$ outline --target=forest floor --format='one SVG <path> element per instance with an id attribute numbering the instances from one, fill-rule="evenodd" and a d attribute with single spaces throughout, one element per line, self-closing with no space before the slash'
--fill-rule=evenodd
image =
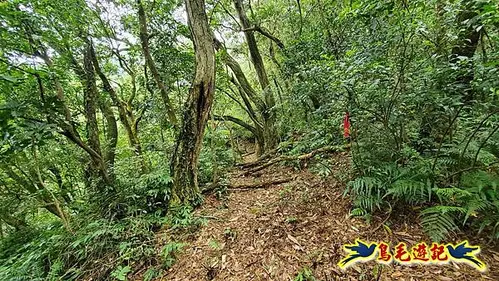
<path id="1" fill-rule="evenodd" d="M 308 268 L 316 279 L 295 279 L 300 280 L 468 280 L 499 280 L 499 249 L 487 245 L 489 241 L 485 238 L 470 238 L 470 244 L 482 246 L 482 252 L 479 256 L 488 265 L 488 272 L 481 273 L 465 264 L 456 264 L 424 266 L 420 265 L 404 266 L 394 264 L 379 266 L 373 261 L 355 265 L 343 272 L 337 265 L 338 261 L 346 255 L 341 245 L 354 242 L 357 237 L 367 241 L 384 241 L 394 245 L 399 242 L 405 242 L 409 245 L 414 245 L 420 241 L 431 242 L 419 225 L 416 210 L 396 209 L 385 223 L 388 227 L 381 227 L 386 215 L 375 216 L 370 225 L 364 219 L 348 216 L 352 206 L 350 199 L 342 196 L 348 176 L 350 162 L 348 152 L 338 152 L 329 156 L 333 164 L 332 173 L 325 179 L 309 171 L 304 163 L 301 169 L 275 165 L 248 176 L 242 176 L 239 168 L 230 173 L 230 182 L 237 185 L 257 181 L 266 181 L 278 178 L 294 177 L 293 181 L 264 188 L 229 190 L 226 200 L 219 200 L 213 195 L 208 196 L 195 214 L 208 218 L 208 224 L 197 231 L 183 238 L 186 245 L 178 256 L 177 262 L 170 268 L 162 280 L 294 280 L 298 274 Z M 467 239 L 465 234 L 460 233 L 455 240 Z"/>

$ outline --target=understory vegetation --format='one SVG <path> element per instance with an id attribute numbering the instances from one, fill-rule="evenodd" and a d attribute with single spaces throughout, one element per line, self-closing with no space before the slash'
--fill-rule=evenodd
<path id="1" fill-rule="evenodd" d="M 499 240 L 499 4 L 495 0 L 427 1 L 385 0 L 257 1 L 235 0 L 147 0 L 87 1 L 8 0 L 0 2 L 0 280 L 125 280 L 140 270 L 144 280 L 155 280 L 172 266 L 185 245 L 175 237 L 192 234 L 208 220 L 192 212 L 203 203 L 203 194 L 214 193 L 223 200 L 230 185 L 226 172 L 238 166 L 253 174 L 277 163 L 307 169 L 328 180 L 333 165 L 324 154 L 346 149 L 351 154 L 351 175 L 335 175 L 345 182 L 344 194 L 353 200 L 351 215 L 363 217 L 370 222 L 374 216 L 389 217 L 405 211 L 417 212 L 420 223 L 430 238 L 440 242 L 459 232 Z M 307 267 L 294 280 L 316 280 Z M 347 139 L 344 134 L 345 117 L 350 125 Z M 301 165 L 314 158 L 312 166 Z M 251 162 L 244 160 L 254 154 Z"/>

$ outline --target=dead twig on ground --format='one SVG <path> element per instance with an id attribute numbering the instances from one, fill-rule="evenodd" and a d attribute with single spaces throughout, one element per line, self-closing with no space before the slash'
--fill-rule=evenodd
<path id="1" fill-rule="evenodd" d="M 384 225 L 388 221 L 391 216 L 392 212 L 392 207 L 393 206 L 389 205 L 389 211 L 387 213 L 387 217 L 376 227 L 370 231 L 369 232 L 370 234 L 374 233 Z"/>

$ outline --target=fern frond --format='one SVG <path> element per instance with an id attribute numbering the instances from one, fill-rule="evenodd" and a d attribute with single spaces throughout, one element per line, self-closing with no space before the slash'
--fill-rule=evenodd
<path id="1" fill-rule="evenodd" d="M 367 211 L 361 208 L 356 208 L 354 209 L 350 212 L 351 217 L 352 216 L 354 216 L 361 217 L 367 214 Z"/>
<path id="2" fill-rule="evenodd" d="M 380 207 L 382 201 L 381 197 L 377 196 L 367 195 L 359 195 L 355 197 L 354 201 L 354 205 L 370 212 L 372 212 L 376 209 Z"/>
<path id="3" fill-rule="evenodd" d="M 454 187 L 447 187 L 445 188 L 436 188 L 433 190 L 441 202 L 445 202 L 457 200 L 471 196 L 472 196 L 472 193 L 462 188 Z"/>
<path id="4" fill-rule="evenodd" d="M 456 213 L 461 214 L 466 213 L 466 209 L 460 207 L 450 206 L 435 206 L 426 209 L 422 211 L 420 215 L 423 228 L 433 240 L 438 242 L 443 240 L 449 233 L 459 229 L 455 222 Z"/>
<path id="5" fill-rule="evenodd" d="M 457 159 L 447 156 L 443 157 L 441 157 L 438 162 L 441 165 L 449 167 L 454 166 L 456 166 L 458 163 Z"/>
<path id="6" fill-rule="evenodd" d="M 469 217 L 472 216 L 477 216 L 477 212 L 486 210 L 491 206 L 490 202 L 477 198 L 472 200 L 468 200 L 465 207 L 467 210 L 466 215 L 464 219 L 463 224 L 465 224 Z"/>
<path id="7" fill-rule="evenodd" d="M 379 181 L 376 178 L 372 177 L 359 177 L 350 183 L 350 188 L 351 192 L 355 195 L 368 195 L 372 193 L 374 187 L 379 185 Z"/>
<path id="8" fill-rule="evenodd" d="M 383 197 L 392 196 L 396 199 L 403 200 L 409 203 L 422 203 L 430 201 L 431 197 L 431 190 L 429 189 L 427 184 L 418 181 L 410 180 L 397 180 L 388 190 L 387 194 Z"/>

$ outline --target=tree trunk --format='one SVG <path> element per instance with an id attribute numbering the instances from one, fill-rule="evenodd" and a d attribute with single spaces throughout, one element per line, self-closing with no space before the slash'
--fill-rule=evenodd
<path id="1" fill-rule="evenodd" d="M 241 119 L 230 116 L 225 115 L 223 116 L 214 116 L 215 121 L 216 120 L 223 121 L 229 121 L 234 123 L 246 129 L 252 133 L 255 138 L 255 151 L 258 156 L 262 155 L 263 153 L 265 141 L 264 138 L 263 128 L 257 125 L 253 126 L 252 126 L 248 124 L 242 120 Z"/>
<path id="2" fill-rule="evenodd" d="M 215 39 L 215 46 L 218 51 L 223 53 L 221 57 L 224 62 L 232 71 L 235 77 L 230 80 L 237 88 L 245 106 L 245 110 L 248 114 L 250 118 L 254 123 L 254 129 L 250 130 L 256 138 L 256 151 L 258 156 L 273 149 L 269 149 L 272 145 L 267 146 L 266 141 L 277 141 L 277 137 L 273 137 L 273 123 L 266 119 L 268 117 L 267 112 L 267 107 L 265 101 L 260 98 L 249 82 L 237 61 L 230 55 L 222 44 L 222 43 Z M 251 103 L 254 103 L 258 111 L 259 116 L 256 115 Z M 267 139 L 265 136 L 267 131 Z M 242 125 L 236 122 L 235 123 Z"/>
<path id="3" fill-rule="evenodd" d="M 142 150 L 137 131 L 138 131 L 138 124 L 136 119 L 131 109 L 132 108 L 128 109 L 133 99 L 134 94 L 133 93 L 128 102 L 126 103 L 118 97 L 117 93 L 111 85 L 107 77 L 102 70 L 99 63 L 93 46 L 91 46 L 92 59 L 95 70 L 99 77 L 102 82 L 104 90 L 109 94 L 114 104 L 118 109 L 119 117 L 122 124 L 127 134 L 129 144 L 134 151 L 137 156 L 141 156 Z M 132 85 L 135 85 L 133 73 L 129 73 L 132 77 Z M 135 92 L 135 86 L 133 86 L 133 92 Z M 147 167 L 143 166 L 144 170 L 147 170 Z"/>
<path id="4" fill-rule="evenodd" d="M 154 61 L 150 52 L 149 45 L 149 36 L 147 28 L 147 21 L 146 16 L 141 0 L 137 0 L 139 21 L 140 29 L 140 39 L 141 43 L 142 51 L 144 55 L 146 63 L 152 74 L 154 80 L 160 90 L 160 94 L 164 104 L 169 121 L 175 126 L 176 126 L 178 122 L 175 113 L 173 105 L 168 95 L 168 90 L 166 86 L 163 82 L 157 69 Z"/>
<path id="5" fill-rule="evenodd" d="M 199 189 L 197 176 L 198 160 L 202 144 L 203 135 L 214 97 L 215 71 L 215 55 L 213 45 L 213 36 L 209 26 L 205 8 L 204 0 L 185 0 L 187 14 L 196 56 L 196 66 L 195 75 L 185 106 L 182 126 L 177 140 L 171 166 L 171 173 L 173 176 L 173 200 L 180 203 L 191 203 L 196 201 L 199 196 Z"/>
<path id="6" fill-rule="evenodd" d="M 101 112 L 106 120 L 106 141 L 105 152 L 103 155 L 107 170 L 111 173 L 110 176 L 112 181 L 114 180 L 113 170 L 115 159 L 117 142 L 118 140 L 118 129 L 116 119 L 113 111 L 106 97 L 99 94 L 95 86 L 96 97 Z M 95 84 L 94 70 L 102 80 L 104 91 L 108 93 L 112 96 L 111 91 L 114 93 L 114 91 L 106 77 L 100 68 L 95 53 L 92 42 L 87 40 L 89 54 L 91 62 L 84 71 L 84 77 L 86 77 L 88 71 L 92 72 L 93 79 Z"/>
<path id="7" fill-rule="evenodd" d="M 21 219 L 18 218 L 10 214 L 3 211 L 1 212 L 0 213 L 0 219 L 8 225 L 14 228 L 18 231 L 19 230 L 25 229 L 29 226 L 28 225 L 25 220 Z M 1 225 L 0 225 L 1 228 L 3 226 Z"/>
<path id="8" fill-rule="evenodd" d="M 54 204 L 53 199 L 49 197 L 47 193 L 44 189 L 45 187 L 38 182 L 35 175 L 30 176 L 18 168 L 24 176 L 18 175 L 14 170 L 11 165 L 6 165 L 1 168 L 6 174 L 8 176 L 13 180 L 20 186 L 21 186 L 37 199 L 43 205 L 46 210 L 58 217 L 62 219 L 61 213 L 60 213 L 54 208 Z M 31 178 L 34 177 L 35 181 Z"/>
<path id="9" fill-rule="evenodd" d="M 106 139 L 107 141 L 105 149 L 105 161 L 107 165 L 108 170 L 112 172 L 114 165 L 115 161 L 116 149 L 118 137 L 118 131 L 116 119 L 113 111 L 105 97 L 100 96 L 99 101 L 99 106 L 101 111 L 103 115 L 106 120 L 106 126 L 107 130 Z"/>
<path id="10" fill-rule="evenodd" d="M 278 143 L 278 136 L 275 125 L 276 121 L 275 99 L 272 91 L 263 60 L 260 54 L 252 26 L 245 12 L 243 5 L 242 0 L 234 0 L 234 4 L 240 20 L 241 25 L 243 28 L 251 59 L 256 71 L 259 83 L 263 92 L 265 108 L 262 113 L 264 129 L 264 138 L 265 142 L 264 147 L 264 151 L 270 150 L 276 147 Z"/>
<path id="11" fill-rule="evenodd" d="M 83 69 L 85 74 L 84 86 L 84 110 L 87 121 L 86 125 L 87 135 L 89 147 L 99 155 L 99 157 L 92 157 L 90 168 L 91 175 L 96 178 L 102 178 L 105 184 L 112 185 L 112 181 L 108 174 L 107 167 L 102 156 L 102 154 L 99 137 L 99 131 L 96 113 L 97 113 L 97 103 L 98 93 L 95 81 L 95 76 L 91 56 L 90 46 L 87 44 L 84 55 L 84 65 Z"/>
<path id="12" fill-rule="evenodd" d="M 254 31 L 246 14 L 243 5 L 242 0 L 234 0 L 234 4 L 237 12 L 239 16 L 240 22 L 243 29 L 250 54 L 250 57 L 255 68 L 257 74 L 258 80 L 263 91 L 265 91 L 270 85 L 264 64 L 257 45 L 256 39 L 254 35 Z"/>
<path id="13" fill-rule="evenodd" d="M 66 101 L 66 97 L 62 85 L 57 77 L 55 77 L 54 81 L 56 93 L 56 97 L 58 101 L 65 119 L 60 121 L 50 112 L 47 118 L 47 120 L 56 122 L 61 130 L 60 133 L 66 137 L 72 142 L 84 150 L 90 157 L 93 162 L 100 163 L 102 180 L 105 182 L 110 184 L 105 165 L 100 152 L 100 148 L 95 151 L 90 143 L 85 143 L 82 139 L 78 131 L 74 126 L 75 122 L 72 118 L 72 113 Z M 26 35 L 28 38 L 32 53 L 27 54 L 41 58 L 49 68 L 53 68 L 53 63 L 44 44 L 37 39 L 28 21 L 24 22 L 24 28 Z M 79 66 L 70 49 L 68 47 L 64 50 L 71 60 L 77 75 L 80 77 L 84 86 L 86 85 L 86 77 L 84 69 Z M 97 126 L 97 122 L 91 126 L 93 127 Z"/>

